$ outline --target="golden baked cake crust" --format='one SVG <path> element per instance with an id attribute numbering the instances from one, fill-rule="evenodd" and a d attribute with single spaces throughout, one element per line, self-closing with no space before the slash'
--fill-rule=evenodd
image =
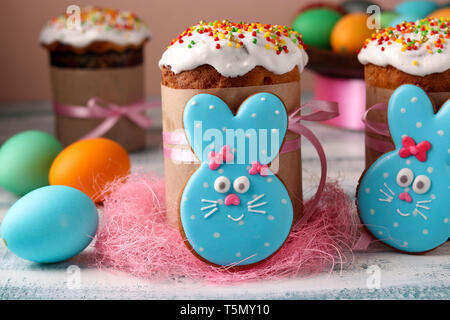
<path id="1" fill-rule="evenodd" d="M 366 83 L 371 86 L 395 90 L 395 89 L 404 84 L 411 84 L 419 86 L 428 92 L 450 92 L 450 69 L 440 73 L 435 73 L 428 75 L 422 77 L 408 74 L 397 69 L 389 65 L 385 67 L 378 66 L 370 63 L 365 66 L 364 70 Z"/>
<path id="2" fill-rule="evenodd" d="M 209 65 L 202 65 L 192 70 L 184 71 L 176 74 L 171 71 L 169 67 L 162 66 L 162 84 L 168 87 L 178 89 L 202 89 L 217 88 L 240 87 L 253 86 L 268 85 L 293 82 L 300 80 L 300 73 L 297 67 L 295 67 L 289 72 L 279 75 L 275 74 L 260 66 L 256 67 L 246 74 L 242 76 L 229 78 L 222 75 L 213 67 Z"/>

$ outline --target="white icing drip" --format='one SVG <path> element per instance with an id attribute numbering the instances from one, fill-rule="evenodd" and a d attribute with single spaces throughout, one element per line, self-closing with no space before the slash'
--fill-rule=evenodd
<path id="1" fill-rule="evenodd" d="M 57 42 L 79 48 L 85 47 L 96 41 L 101 41 L 110 42 L 121 46 L 132 45 L 141 45 L 145 39 L 150 39 L 150 33 L 148 27 L 142 23 L 137 24 L 132 30 L 109 28 L 107 26 L 107 19 L 103 25 L 94 25 L 88 22 L 77 29 L 73 28 L 71 29 L 65 26 L 65 21 L 60 21 L 57 23 L 47 23 L 40 33 L 39 42 L 45 45 L 48 45 Z"/>
<path id="2" fill-rule="evenodd" d="M 79 48 L 87 46 L 93 42 L 98 41 L 104 41 L 114 43 L 118 45 L 140 45 L 145 39 L 149 39 L 150 33 L 146 27 L 142 27 L 138 30 L 126 31 L 109 30 L 111 31 L 93 29 L 83 30 L 85 29 L 75 30 L 63 29 L 59 30 L 51 26 L 47 25 L 42 31 L 40 35 L 40 42 L 46 45 L 57 42 Z"/>
<path id="3" fill-rule="evenodd" d="M 439 38 L 439 34 L 428 35 L 428 40 L 421 45 L 417 50 L 401 51 L 402 47 L 402 43 L 392 42 L 391 46 L 384 43 L 380 45 L 375 41 L 368 42 L 367 47 L 361 50 L 358 56 L 359 61 L 364 65 L 370 63 L 375 65 L 384 67 L 390 65 L 403 72 L 417 76 L 424 76 L 435 73 L 440 73 L 450 69 L 450 52 L 448 40 L 447 40 L 441 53 L 437 53 L 433 43 Z M 401 34 L 406 38 L 413 40 L 419 40 L 421 37 L 420 33 L 413 33 Z M 432 54 L 428 53 L 427 44 L 434 50 Z M 413 61 L 417 61 L 417 65 L 414 65 Z M 385 48 L 383 52 L 381 46 Z"/>
<path id="4" fill-rule="evenodd" d="M 289 38 L 283 35 L 280 38 L 285 40 L 289 53 L 281 52 L 278 56 L 273 49 L 266 49 L 265 46 L 268 42 L 264 39 L 264 32 L 258 33 L 256 37 L 258 43 L 253 43 L 254 36 L 249 32 L 243 30 L 242 33 L 246 38 L 240 39 L 244 44 L 241 48 L 232 47 L 228 47 L 228 39 L 222 39 L 216 41 L 205 33 L 201 34 L 195 32 L 189 37 L 185 37 L 183 43 L 176 42 L 167 49 L 163 54 L 159 62 L 160 69 L 164 66 L 172 68 L 170 70 L 176 74 L 185 71 L 192 70 L 201 65 L 207 64 L 212 66 L 221 74 L 226 77 L 235 77 L 244 75 L 257 66 L 261 66 L 270 71 L 276 74 L 288 73 L 297 65 L 301 73 L 308 61 L 307 53 Z M 192 39 L 195 43 L 192 48 L 188 48 L 188 44 Z M 220 49 L 216 49 L 216 44 L 220 44 Z"/>

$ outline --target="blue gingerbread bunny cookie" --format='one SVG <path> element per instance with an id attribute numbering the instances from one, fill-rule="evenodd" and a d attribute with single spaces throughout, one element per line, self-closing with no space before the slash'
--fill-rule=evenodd
<path id="1" fill-rule="evenodd" d="M 258 93 L 247 98 L 234 116 L 226 103 L 216 96 L 208 94 L 199 94 L 190 99 L 186 105 L 183 115 L 183 123 L 187 138 L 192 149 L 201 162 L 200 166 L 187 181 L 180 200 L 180 220 L 182 231 L 190 248 L 203 260 L 215 265 L 228 266 L 246 266 L 257 263 L 270 257 L 283 245 L 290 231 L 293 221 L 293 207 L 288 193 L 282 182 L 273 174 L 268 166 L 278 154 L 283 142 L 287 127 L 288 120 L 285 106 L 277 96 L 269 93 Z"/>
<path id="2" fill-rule="evenodd" d="M 396 149 L 381 156 L 362 176 L 357 191 L 357 206 L 362 221 L 371 234 L 386 244 L 399 250 L 410 253 L 421 253 L 429 251 L 443 244 L 450 236 L 450 100 L 448 100 L 435 115 L 432 103 L 427 95 L 421 88 L 411 85 L 403 85 L 396 90 L 391 97 L 388 108 L 388 122 L 391 135 Z"/>

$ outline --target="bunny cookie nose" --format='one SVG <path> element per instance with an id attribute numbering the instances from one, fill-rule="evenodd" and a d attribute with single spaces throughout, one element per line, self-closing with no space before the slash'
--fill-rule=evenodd
<path id="1" fill-rule="evenodd" d="M 233 205 L 239 205 L 240 203 L 240 197 L 233 193 L 228 195 L 227 195 L 224 202 L 226 206 Z"/>
<path id="2" fill-rule="evenodd" d="M 411 197 L 408 192 L 404 192 L 400 194 L 399 197 L 400 200 L 405 201 L 409 203 L 413 202 L 412 201 L 412 197 Z"/>

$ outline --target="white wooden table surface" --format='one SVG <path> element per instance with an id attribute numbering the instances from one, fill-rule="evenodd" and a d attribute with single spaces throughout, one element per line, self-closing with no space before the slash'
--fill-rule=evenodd
<path id="1" fill-rule="evenodd" d="M 92 246 L 75 258 L 65 262 L 51 265 L 42 265 L 26 261 L 15 256 L 7 250 L 2 241 L 0 245 L 0 299 L 450 299 L 450 242 L 426 255 L 417 256 L 401 254 L 381 246 L 375 248 L 374 252 L 355 253 L 354 264 L 343 271 L 335 270 L 332 274 L 324 273 L 306 279 L 300 278 L 275 281 L 263 281 L 234 285 L 215 285 L 207 283 L 182 280 L 173 280 L 160 283 L 134 277 L 124 273 L 110 272 L 87 267 L 87 263 L 92 255 Z M 364 167 L 363 149 L 364 143 L 363 134 L 315 124 L 310 126 L 319 137 L 323 144 L 328 157 L 329 177 L 337 180 L 353 200 L 357 181 Z M 46 102 L 38 103 L 13 103 L 0 105 L 0 144 L 15 133 L 29 129 L 37 129 L 51 132 L 53 127 L 50 103 Z M 309 143 L 303 142 L 303 161 L 305 190 L 313 190 L 318 180 L 320 168 L 315 151 Z M 141 168 L 163 172 L 163 158 L 161 146 L 131 155 L 133 168 Z M 12 203 L 16 202 L 16 197 L 0 189 L 0 221 Z M 366 284 L 379 274 L 379 288 Z M 155 120 L 159 116 L 156 111 Z"/>

